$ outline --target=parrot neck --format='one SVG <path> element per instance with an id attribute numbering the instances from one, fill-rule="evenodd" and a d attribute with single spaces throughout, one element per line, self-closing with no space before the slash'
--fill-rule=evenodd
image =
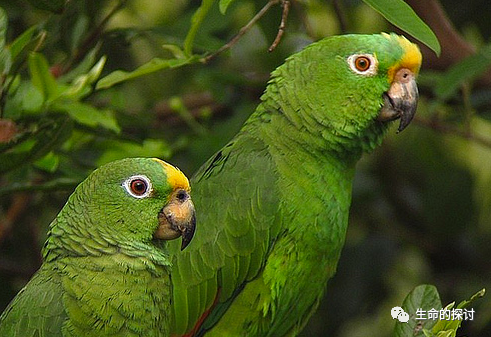
<path id="1" fill-rule="evenodd" d="M 285 115 L 263 103 L 252 117 L 239 136 L 258 138 L 264 142 L 273 162 L 281 201 L 280 208 L 283 214 L 280 233 L 275 239 L 274 248 L 268 258 L 270 265 L 281 265 L 281 268 L 265 268 L 263 276 L 266 284 L 271 284 L 272 289 L 280 288 L 287 284 L 298 289 L 310 289 L 302 293 L 298 306 L 298 315 L 315 306 L 323 292 L 327 281 L 335 272 L 345 240 L 348 223 L 349 209 L 351 203 L 352 187 L 356 163 L 362 153 L 362 149 L 350 149 L 343 153 L 343 148 L 336 142 L 334 137 L 300 131 Z M 296 267 L 299 260 L 302 268 Z"/>
<path id="2" fill-rule="evenodd" d="M 345 166 L 353 166 L 360 158 L 363 152 L 362 148 L 356 145 L 346 144 L 344 140 L 333 131 L 320 125 L 315 125 L 315 122 L 309 125 L 305 124 L 298 125 L 280 108 L 268 102 L 263 102 L 258 108 L 253 116 L 246 122 L 243 131 L 248 132 L 262 139 L 269 145 L 276 148 L 280 152 L 287 156 L 292 153 L 300 149 L 317 159 L 327 159 L 332 158 L 334 162 L 340 163 Z"/>
<path id="3" fill-rule="evenodd" d="M 289 128 L 287 123 L 279 123 L 282 127 L 274 126 L 274 122 L 270 126 L 266 124 L 260 133 L 263 140 L 268 146 L 270 153 L 281 178 L 279 182 L 281 186 L 279 190 L 288 192 L 284 197 L 286 204 L 285 208 L 293 211 L 298 234 L 303 237 L 297 240 L 305 241 L 305 245 L 312 246 L 312 251 L 317 251 L 320 257 L 331 251 L 333 256 L 338 256 L 343 245 L 347 226 L 349 209 L 351 202 L 351 193 L 356 164 L 362 153 L 361 151 L 340 155 L 338 151 L 328 147 L 313 136 L 310 140 L 306 134 L 299 138 L 292 136 L 300 134 L 290 124 Z M 339 227 L 334 229 L 328 226 L 320 226 L 318 231 L 313 232 L 311 226 L 313 219 L 311 215 L 315 215 L 317 221 L 322 224 L 332 223 Z"/>
<path id="4" fill-rule="evenodd" d="M 100 335 L 151 336 L 166 335 L 170 320 L 170 285 L 169 270 L 170 262 L 165 251 L 165 242 L 131 243 L 98 232 L 97 227 L 83 217 L 83 212 L 67 212 L 71 205 L 71 198 L 50 226 L 47 239 L 43 249 L 44 265 L 50 265 L 62 279 L 63 297 L 68 317 L 65 327 L 74 336 L 91 335 L 95 328 L 100 329 Z M 80 208 L 80 198 L 77 204 Z"/>
<path id="5" fill-rule="evenodd" d="M 112 255 L 75 257 L 63 257 L 53 262 L 53 268 L 61 277 L 64 294 L 63 298 L 68 318 L 64 328 L 74 336 L 85 336 L 92 335 L 97 329 L 101 335 L 123 336 L 148 336 L 167 335 L 170 322 L 170 299 L 171 293 L 169 273 L 166 267 L 149 266 L 147 258 L 129 258 L 127 254 L 117 253 Z"/>
<path id="6" fill-rule="evenodd" d="M 266 145 L 278 171 L 280 191 L 287 191 L 283 197 L 283 210 L 291 214 L 291 223 L 296 224 L 288 230 L 295 242 L 303 247 L 309 247 L 310 256 L 305 259 L 317 262 L 312 265 L 311 276 L 321 270 L 328 275 L 318 276 L 318 283 L 324 285 L 327 279 L 333 274 L 343 246 L 347 229 L 352 187 L 356 164 L 364 151 L 369 150 L 369 147 L 364 147 L 362 138 L 359 142 L 353 139 L 355 145 L 351 145 L 344 135 L 339 135 L 332 129 L 320 124 L 313 118 L 307 118 L 302 122 L 292 120 L 292 115 L 282 110 L 277 101 L 268 99 L 268 91 L 261 104 L 241 131 L 242 137 L 250 136 L 261 139 Z M 301 114 L 297 108 L 297 117 Z M 292 105 L 290 110 L 295 110 Z"/>

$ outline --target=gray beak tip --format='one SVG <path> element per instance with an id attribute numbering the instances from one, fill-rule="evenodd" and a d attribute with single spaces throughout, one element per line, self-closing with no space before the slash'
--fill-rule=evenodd
<path id="1" fill-rule="evenodd" d="M 185 249 L 189 244 L 193 238 L 194 236 L 196 224 L 196 218 L 194 214 L 193 215 L 189 226 L 184 227 L 180 228 L 181 232 L 182 240 L 181 247 L 181 251 Z"/>
<path id="2" fill-rule="evenodd" d="M 384 104 L 377 119 L 380 121 L 391 121 L 400 118 L 400 123 L 397 132 L 398 133 L 404 130 L 410 123 L 414 117 L 416 110 L 419 96 L 415 76 L 410 70 L 403 68 L 397 72 L 391 85 L 388 91 L 383 94 Z"/>

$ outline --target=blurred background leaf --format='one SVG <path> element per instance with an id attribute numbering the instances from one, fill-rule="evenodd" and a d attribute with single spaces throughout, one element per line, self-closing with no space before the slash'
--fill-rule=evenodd
<path id="1" fill-rule="evenodd" d="M 433 32 L 417 15 L 410 6 L 406 4 L 403 0 L 364 0 L 364 2 L 381 14 L 391 23 L 425 44 L 438 55 L 441 53 L 441 48 L 437 38 Z"/>
<path id="2" fill-rule="evenodd" d="M 402 305 L 403 311 L 411 315 L 408 322 L 403 322 L 397 321 L 396 323 L 394 337 L 416 336 L 423 337 L 424 335 L 423 329 L 429 330 L 436 324 L 436 320 L 431 319 L 427 319 L 427 312 L 431 310 L 439 311 L 442 307 L 441 301 L 437 289 L 431 285 L 421 285 L 413 289 L 403 301 Z M 420 310 L 425 313 L 423 320 L 418 320 L 416 314 Z"/>

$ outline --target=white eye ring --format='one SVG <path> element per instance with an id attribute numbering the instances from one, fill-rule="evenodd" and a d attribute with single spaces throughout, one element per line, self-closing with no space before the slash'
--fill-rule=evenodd
<path id="1" fill-rule="evenodd" d="M 126 191 L 129 195 L 135 198 L 140 199 L 150 196 L 153 190 L 152 185 L 149 178 L 144 175 L 134 175 L 125 180 L 122 184 L 122 186 Z"/>
<path id="2" fill-rule="evenodd" d="M 365 76 L 373 76 L 377 74 L 378 68 L 378 61 L 374 55 L 370 54 L 354 54 L 347 57 L 347 61 L 350 68 L 354 73 Z"/>

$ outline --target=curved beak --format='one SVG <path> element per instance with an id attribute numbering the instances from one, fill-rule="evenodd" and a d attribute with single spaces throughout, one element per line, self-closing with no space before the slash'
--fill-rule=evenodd
<path id="1" fill-rule="evenodd" d="M 415 76 L 413 72 L 406 68 L 401 68 L 396 73 L 393 81 L 388 91 L 383 94 L 384 104 L 377 119 L 380 121 L 391 121 L 400 118 L 400 124 L 397 132 L 400 132 L 408 126 L 414 117 L 416 110 L 419 96 Z"/>
<path id="2" fill-rule="evenodd" d="M 153 236 L 158 239 L 169 240 L 175 239 L 181 236 L 182 238 L 181 250 L 187 247 L 191 241 L 194 235 L 196 224 L 196 218 L 194 205 L 188 193 L 184 190 L 176 190 L 171 196 L 170 201 L 166 206 L 162 208 L 158 215 L 159 225 Z"/>

